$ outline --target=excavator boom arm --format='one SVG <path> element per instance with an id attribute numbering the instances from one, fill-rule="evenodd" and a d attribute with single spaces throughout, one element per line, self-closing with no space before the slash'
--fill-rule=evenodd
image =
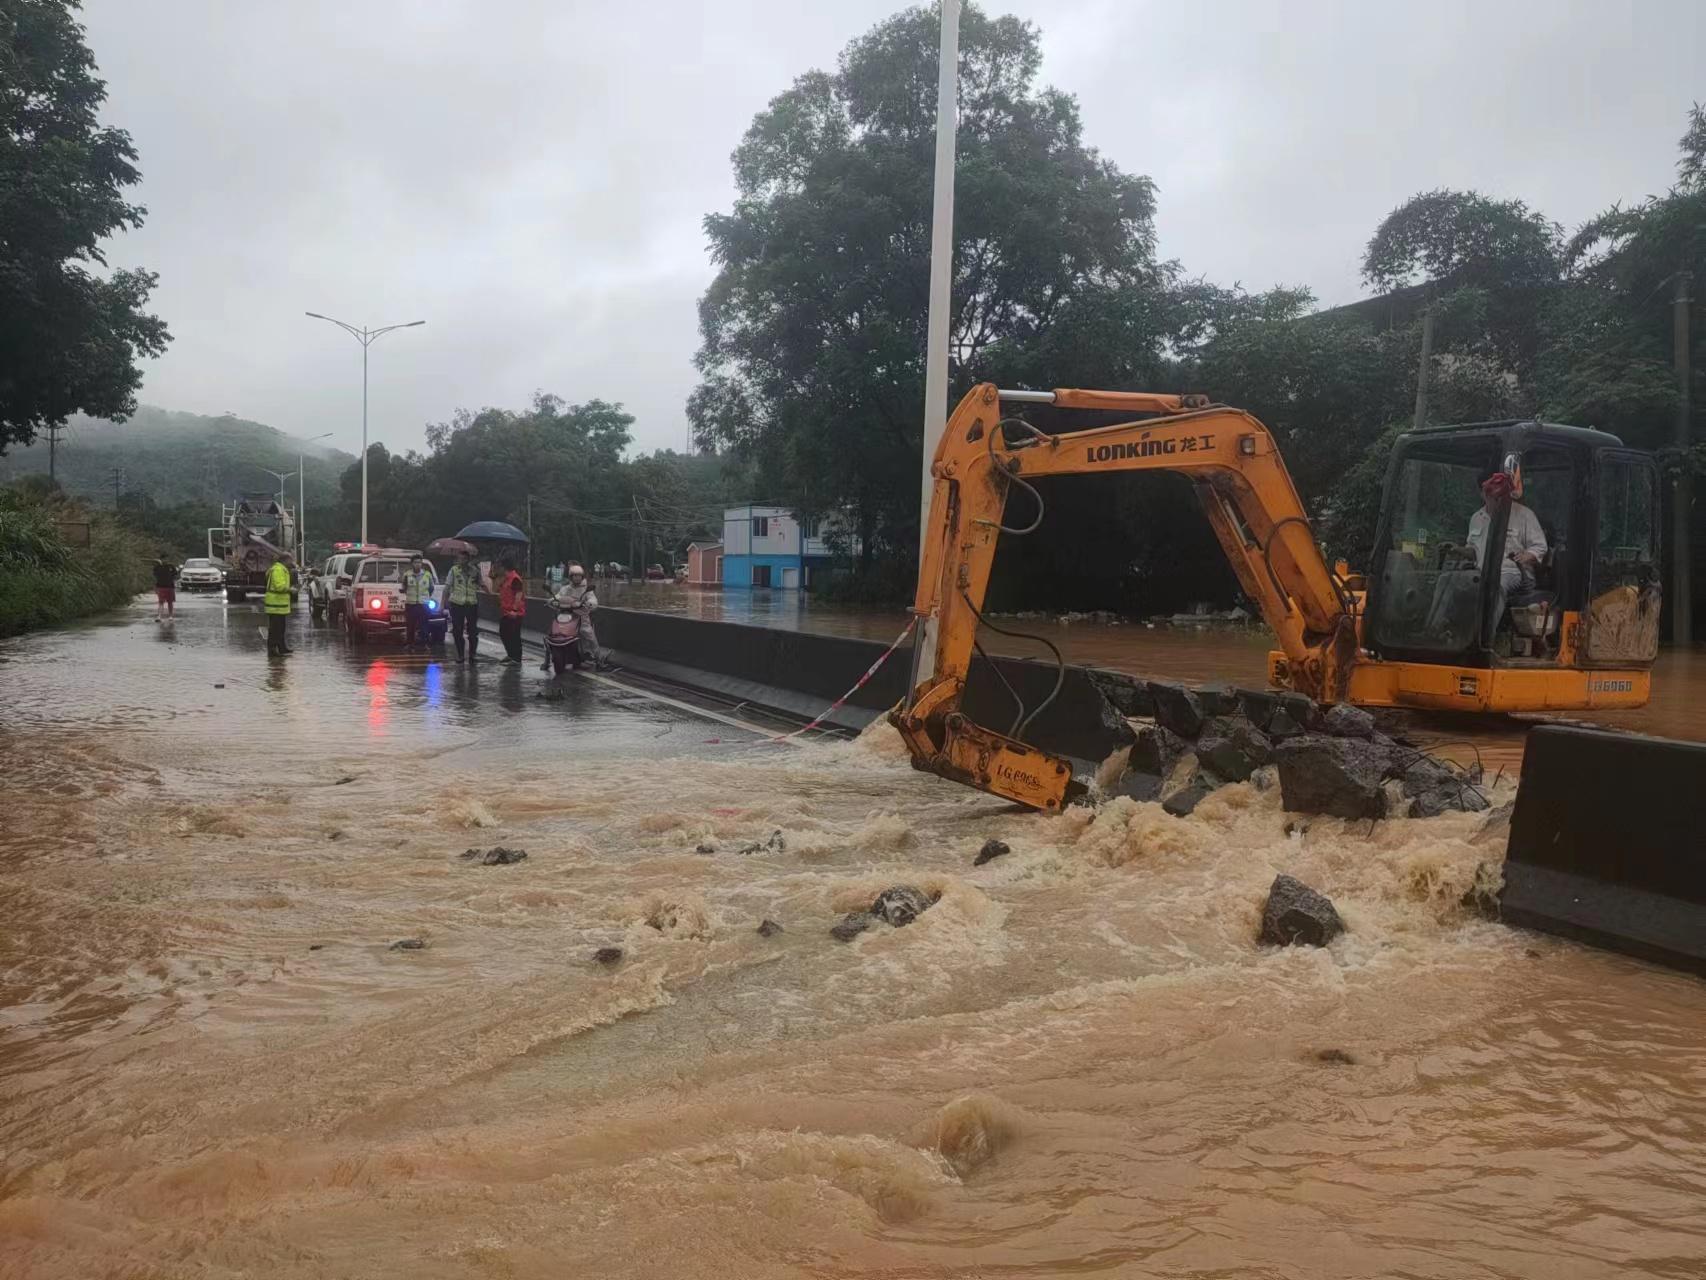
<path id="1" fill-rule="evenodd" d="M 1069 774 L 1062 762 L 968 722 L 959 710 L 996 545 L 1011 491 L 1036 477 L 1109 471 L 1160 470 L 1185 472 L 1246 594 L 1255 601 L 1288 657 L 1294 686 L 1320 699 L 1341 699 L 1356 652 L 1354 617 L 1316 542 L 1295 487 L 1267 429 L 1248 413 L 1179 396 L 1073 390 L 1005 393 L 986 383 L 970 390 L 949 420 L 933 464 L 934 487 L 914 610 L 926 626 L 915 646 L 911 692 L 895 717 L 917 765 L 1044 809 L 1058 808 Z M 1061 408 L 1156 414 L 1142 420 L 1051 437 L 1004 415 L 1003 403 L 1047 402 Z M 1032 491 L 1020 500 L 1041 502 Z"/>

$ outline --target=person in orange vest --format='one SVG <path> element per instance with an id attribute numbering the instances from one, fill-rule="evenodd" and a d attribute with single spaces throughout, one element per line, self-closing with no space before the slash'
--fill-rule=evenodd
<path id="1" fill-rule="evenodd" d="M 503 561 L 499 589 L 500 621 L 499 632 L 506 651 L 502 665 L 518 665 L 523 659 L 521 631 L 526 612 L 526 595 L 525 582 L 515 568 L 513 559 L 507 558 Z"/>

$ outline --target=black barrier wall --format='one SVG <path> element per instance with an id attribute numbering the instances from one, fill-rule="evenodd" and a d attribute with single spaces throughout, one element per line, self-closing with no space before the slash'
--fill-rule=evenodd
<path id="1" fill-rule="evenodd" d="M 654 677 L 807 718 L 816 717 L 851 688 L 887 648 L 872 641 L 601 606 L 593 617 L 599 641 L 619 666 Z M 1093 766 L 1131 736 L 1080 667 L 1069 666 L 1058 697 L 1027 729 L 1027 742 Z M 897 650 L 876 674 L 828 719 L 835 726 L 858 731 L 897 703 L 905 693 L 911 658 L 910 642 Z M 1001 732 L 1010 731 L 1018 713 L 1014 698 L 980 659 L 972 668 L 963 709 L 975 720 Z M 1055 664 L 997 658 L 1003 674 L 1027 709 L 1037 707 L 1053 689 L 1057 675 Z M 529 599 L 525 629 L 537 635 L 547 630 L 551 614 L 544 599 Z M 495 624 L 498 615 L 495 597 L 481 596 L 481 618 Z"/>
<path id="2" fill-rule="evenodd" d="M 1564 726 L 1540 726 L 1529 731 L 1508 846 L 1501 909 L 1505 921 L 1569 937 L 1697 973 L 1706 972 L 1706 745 Z"/>

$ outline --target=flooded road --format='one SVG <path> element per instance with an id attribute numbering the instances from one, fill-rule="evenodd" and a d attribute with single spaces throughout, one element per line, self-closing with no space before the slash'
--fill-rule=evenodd
<path id="1" fill-rule="evenodd" d="M 582 676 L 548 703 L 538 673 L 356 650 L 295 620 L 299 654 L 268 664 L 254 611 L 190 599 L 167 630 L 143 603 L 100 624 L 0 644 L 6 758 L 0 855 L 0 1277 L 958 1276 L 1357 1277 L 1698 1277 L 1706 1266 L 1706 984 L 1487 923 L 1460 905 L 1499 850 L 1470 815 L 1372 825 L 1320 819 L 1290 836 L 1276 796 L 1228 786 L 1182 821 L 1128 800 L 1045 819 L 911 771 L 886 727 L 855 741 L 785 746 Z M 1285 870 L 1333 896 L 1350 931 L 1324 951 L 1261 952 L 1251 943 L 1267 884 Z M 830 923 L 895 882 L 942 894 L 914 925 L 833 942 Z M 471 865 L 460 853 L 501 843 L 529 853 L 514 866 Z M 993 835 L 1013 852 L 977 869 L 972 856 Z"/>

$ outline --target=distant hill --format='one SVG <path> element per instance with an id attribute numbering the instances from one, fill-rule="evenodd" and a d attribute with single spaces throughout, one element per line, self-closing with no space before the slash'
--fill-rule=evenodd
<path id="1" fill-rule="evenodd" d="M 297 470 L 297 439 L 266 425 L 229 415 L 205 416 L 144 405 L 124 424 L 75 416 L 60 437 L 57 464 L 58 479 L 65 491 L 109 508 L 113 503 L 113 467 L 123 469 L 122 487 L 127 494 L 141 492 L 160 507 L 202 502 L 211 508 L 241 492 L 275 491 L 279 482 L 264 469 L 285 473 Z M 307 446 L 304 481 L 309 508 L 327 509 L 338 501 L 338 477 L 357 457 L 315 445 Z M 49 470 L 49 448 L 44 435 L 30 447 L 14 449 L 0 457 L 0 483 Z M 297 480 L 286 481 L 288 501 L 295 505 Z"/>

